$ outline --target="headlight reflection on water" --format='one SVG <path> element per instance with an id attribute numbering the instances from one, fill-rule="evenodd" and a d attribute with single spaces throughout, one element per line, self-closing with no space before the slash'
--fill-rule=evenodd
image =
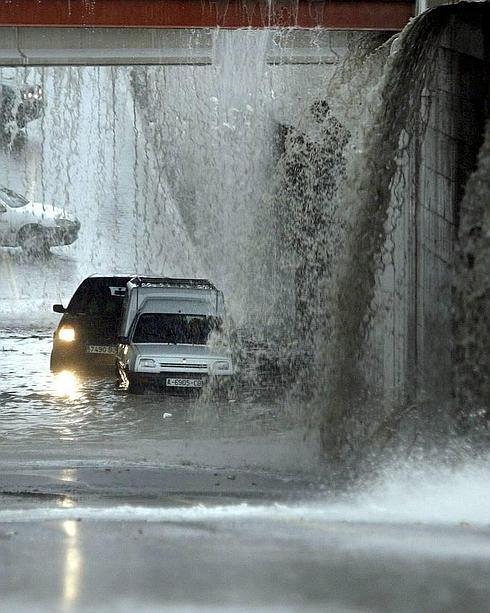
<path id="1" fill-rule="evenodd" d="M 63 528 L 66 535 L 66 545 L 63 584 L 63 603 L 66 608 L 71 608 L 77 601 L 79 596 L 83 561 L 79 541 L 79 525 L 77 521 L 64 521 Z"/>
<path id="2" fill-rule="evenodd" d="M 70 609 L 77 603 L 80 593 L 80 586 L 83 567 L 83 558 L 80 545 L 79 522 L 75 520 L 67 520 L 62 522 L 62 528 L 65 535 L 65 553 L 63 579 L 62 604 L 64 609 Z M 75 503 L 72 499 L 64 498 L 58 505 L 64 508 L 71 508 L 75 507 Z"/>
<path id="3" fill-rule="evenodd" d="M 77 375 L 71 371 L 66 370 L 55 374 L 54 377 L 54 395 L 64 398 L 73 399 L 77 398 L 80 392 L 79 385 L 79 381 Z"/>

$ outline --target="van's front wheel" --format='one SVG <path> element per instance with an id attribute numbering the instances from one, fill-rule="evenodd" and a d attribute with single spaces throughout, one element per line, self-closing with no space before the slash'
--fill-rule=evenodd
<path id="1" fill-rule="evenodd" d="M 127 391 L 132 394 L 143 394 L 145 390 L 145 385 L 140 382 L 135 380 L 128 377 Z"/>
<path id="2" fill-rule="evenodd" d="M 116 367 L 117 371 L 118 377 L 122 386 L 126 388 L 127 392 L 133 394 L 141 394 L 145 391 L 145 386 L 141 382 L 136 380 L 132 377 L 130 377 L 128 370 L 118 363 Z"/>

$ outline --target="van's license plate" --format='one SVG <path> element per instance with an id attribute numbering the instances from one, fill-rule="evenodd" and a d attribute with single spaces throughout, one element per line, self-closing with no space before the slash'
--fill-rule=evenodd
<path id="1" fill-rule="evenodd" d="M 166 386 L 171 387 L 177 387 L 198 388 L 203 387 L 203 379 L 170 378 L 166 378 Z"/>
<path id="2" fill-rule="evenodd" d="M 115 355 L 116 353 L 116 347 L 114 346 L 104 346 L 92 345 L 88 345 L 85 352 L 90 353 L 104 354 Z"/>

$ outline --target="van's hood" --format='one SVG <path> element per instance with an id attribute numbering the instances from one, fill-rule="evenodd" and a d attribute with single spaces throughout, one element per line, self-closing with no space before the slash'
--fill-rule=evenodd
<path id="1" fill-rule="evenodd" d="M 133 344 L 134 351 L 138 356 L 159 357 L 163 356 L 177 358 L 188 358 L 186 357 L 211 359 L 222 358 L 229 358 L 231 354 L 230 350 L 226 347 L 218 348 L 201 345 L 178 345 L 158 343 L 152 344 Z"/>

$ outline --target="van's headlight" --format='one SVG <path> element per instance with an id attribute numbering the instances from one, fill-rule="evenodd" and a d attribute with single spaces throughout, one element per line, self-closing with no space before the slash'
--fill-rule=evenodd
<path id="1" fill-rule="evenodd" d="M 62 326 L 59 331 L 58 334 L 58 338 L 60 341 L 67 342 L 72 342 L 74 341 L 76 337 L 75 330 L 73 327 L 69 326 Z"/>
<path id="2" fill-rule="evenodd" d="M 141 367 L 150 368 L 154 368 L 156 365 L 156 363 L 154 359 L 144 358 L 142 359 L 141 359 L 139 363 Z"/>
<path id="3" fill-rule="evenodd" d="M 230 363 L 227 361 L 218 361 L 214 363 L 214 371 L 218 372 L 223 371 L 228 371 L 230 368 Z"/>

